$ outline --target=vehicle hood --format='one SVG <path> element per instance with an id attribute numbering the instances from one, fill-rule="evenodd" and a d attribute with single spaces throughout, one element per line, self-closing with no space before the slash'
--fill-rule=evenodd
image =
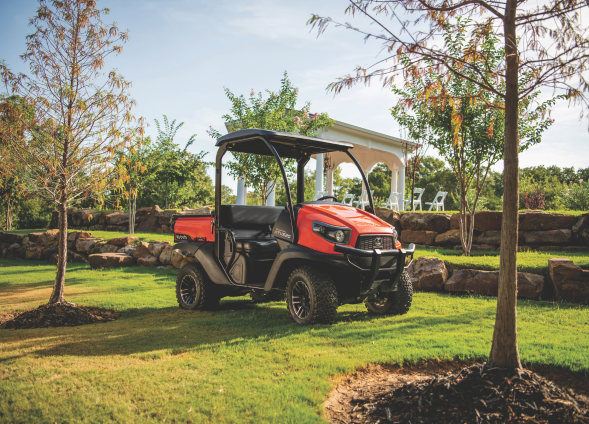
<path id="1" fill-rule="evenodd" d="M 368 212 L 354 207 L 338 204 L 327 204 L 320 204 L 304 205 L 299 213 L 304 211 L 303 215 L 306 220 L 315 221 L 320 221 L 331 225 L 347 227 L 351 229 L 357 234 L 382 234 L 393 233 L 392 226 L 383 220 Z"/>

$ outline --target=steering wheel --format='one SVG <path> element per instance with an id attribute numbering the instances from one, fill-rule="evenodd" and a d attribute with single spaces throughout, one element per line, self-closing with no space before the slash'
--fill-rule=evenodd
<path id="1" fill-rule="evenodd" d="M 338 202 L 338 199 L 334 196 L 333 196 L 327 195 L 329 196 L 324 196 L 316 200 L 318 201 L 322 201 L 330 198 L 335 200 L 335 202 Z"/>

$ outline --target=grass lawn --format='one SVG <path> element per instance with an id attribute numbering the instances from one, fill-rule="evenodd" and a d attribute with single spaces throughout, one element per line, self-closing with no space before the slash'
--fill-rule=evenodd
<path id="1" fill-rule="evenodd" d="M 471 251 L 471 257 L 462 256 L 462 250 L 446 250 L 439 248 L 417 248 L 414 257 L 416 259 L 422 256 L 436 257 L 442 260 L 448 265 L 463 268 L 468 268 L 486 270 L 499 270 L 500 256 L 499 251 Z M 533 251 L 531 252 L 519 252 L 517 255 L 518 267 L 518 271 L 547 275 L 548 271 L 548 259 L 553 258 L 566 258 L 571 260 L 578 266 L 589 269 L 589 251 L 578 252 L 548 251 Z"/>
<path id="2" fill-rule="evenodd" d="M 478 296 L 456 296 L 416 292 L 411 312 L 401 317 L 378 317 L 366 315 L 364 305 L 347 305 L 340 308 L 337 323 L 328 326 L 301 327 L 291 323 L 283 302 L 255 305 L 245 298 L 225 299 L 216 312 L 192 312 L 180 310 L 175 301 L 174 283 L 176 271 L 147 268 L 130 268 L 114 270 L 92 270 L 85 264 L 68 264 L 66 299 L 83 305 L 112 308 L 122 312 L 122 318 L 114 322 L 79 327 L 24 330 L 0 330 L 0 422 L 224 422 L 324 422 L 322 404 L 339 376 L 371 363 L 408 363 L 454 359 L 486 358 L 489 353 L 496 307 L 496 299 Z M 589 308 L 565 303 L 519 301 L 519 349 L 526 365 L 545 363 L 589 374 Z M 40 262 L 0 259 L 0 313 L 31 308 L 46 302 L 51 290 L 56 266 Z"/>
<path id="3" fill-rule="evenodd" d="M 138 237 L 139 241 L 147 242 L 156 241 L 164 241 L 173 242 L 174 237 L 172 233 L 161 234 L 148 232 L 137 232 L 131 236 Z M 102 238 L 105 240 L 121 237 L 130 236 L 127 232 L 96 231 L 95 231 L 89 231 L 92 233 L 93 237 Z M 43 232 L 48 230 L 46 229 L 27 229 L 25 230 L 19 230 L 7 231 L 10 233 L 27 234 L 35 232 Z M 67 232 L 80 231 L 78 230 L 74 230 L 70 228 Z"/>

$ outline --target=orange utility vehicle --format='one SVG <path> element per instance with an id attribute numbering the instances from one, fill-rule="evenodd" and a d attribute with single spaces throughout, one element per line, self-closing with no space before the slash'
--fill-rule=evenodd
<path id="1" fill-rule="evenodd" d="M 250 292 L 255 300 L 271 300 L 286 297 L 289 314 L 297 324 L 334 323 L 338 305 L 365 302 L 369 311 L 381 314 L 404 314 L 409 310 L 412 300 L 412 286 L 405 270 L 408 255 L 412 261 L 415 245 L 402 249 L 394 227 L 374 215 L 373 201 L 366 176 L 351 152 L 352 144 L 302 136 L 290 133 L 255 129 L 234 131 L 217 140 L 215 204 L 214 214 L 208 215 L 175 215 L 172 220 L 176 247 L 195 261 L 183 268 L 178 276 L 176 291 L 180 307 L 186 309 L 213 309 L 223 296 L 241 296 Z M 222 158 L 227 151 L 274 156 L 281 171 L 287 199 L 286 207 L 221 205 Z M 345 152 L 357 166 L 367 189 L 369 206 L 363 210 L 342 204 L 333 196 L 325 196 L 315 201 L 304 201 L 304 168 L 313 154 Z M 282 158 L 291 158 L 297 161 L 297 200 L 293 201 Z"/>

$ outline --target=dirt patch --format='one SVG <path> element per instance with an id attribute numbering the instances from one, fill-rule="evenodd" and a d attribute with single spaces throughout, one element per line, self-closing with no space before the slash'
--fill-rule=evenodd
<path id="1" fill-rule="evenodd" d="M 534 371 L 526 370 L 519 374 L 468 362 L 451 361 L 447 362 L 432 362 L 414 366 L 372 365 L 343 378 L 324 405 L 330 423 L 490 423 L 589 423 L 589 383 L 587 377 L 580 374 L 548 367 L 538 367 Z"/>
<path id="2" fill-rule="evenodd" d="M 9 313 L 0 316 L 0 328 L 5 329 L 21 329 L 78 326 L 82 325 L 107 322 L 117 320 L 121 315 L 114 311 L 97 308 L 75 306 L 63 304 L 45 304 L 37 308 L 19 313 Z"/>

